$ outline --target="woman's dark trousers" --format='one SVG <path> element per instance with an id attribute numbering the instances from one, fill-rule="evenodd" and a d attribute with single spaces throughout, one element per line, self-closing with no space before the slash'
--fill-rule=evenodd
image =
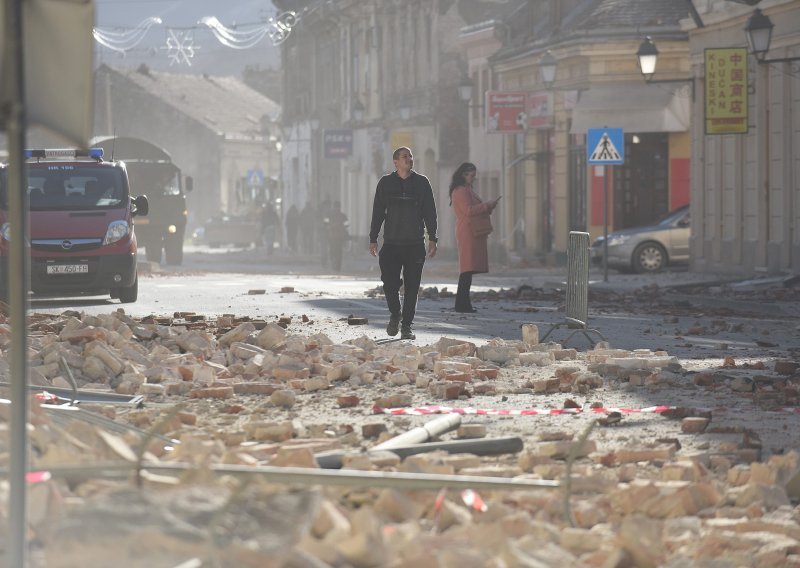
<path id="1" fill-rule="evenodd" d="M 467 272 L 460 273 L 455 303 L 455 309 L 459 311 L 468 311 L 472 309 L 472 306 L 470 296 L 470 288 L 471 288 L 473 272 Z"/>

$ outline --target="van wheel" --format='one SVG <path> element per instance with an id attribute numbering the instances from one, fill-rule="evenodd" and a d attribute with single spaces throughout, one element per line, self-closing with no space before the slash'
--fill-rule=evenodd
<path id="1" fill-rule="evenodd" d="M 166 238 L 164 248 L 166 263 L 170 265 L 181 265 L 183 258 L 183 243 L 181 238 L 177 235 L 174 235 Z"/>
<path id="2" fill-rule="evenodd" d="M 120 300 L 121 303 L 132 303 L 137 301 L 138 295 L 138 274 L 137 274 L 132 285 L 128 287 L 122 287 L 115 290 L 115 292 Z"/>
<path id="3" fill-rule="evenodd" d="M 145 244 L 145 254 L 147 260 L 153 262 L 160 263 L 162 254 L 162 247 L 160 242 L 154 241 Z"/>

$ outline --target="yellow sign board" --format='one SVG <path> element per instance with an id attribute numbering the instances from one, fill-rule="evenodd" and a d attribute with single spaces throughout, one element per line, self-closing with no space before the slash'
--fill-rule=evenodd
<path id="1" fill-rule="evenodd" d="M 413 150 L 414 136 L 412 132 L 408 131 L 400 131 L 396 130 L 391 132 L 390 141 L 391 152 L 400 147 L 407 147 Z"/>
<path id="2" fill-rule="evenodd" d="M 719 134 L 748 133 L 748 76 L 746 48 L 710 48 L 705 50 L 705 133 L 710 135 Z"/>

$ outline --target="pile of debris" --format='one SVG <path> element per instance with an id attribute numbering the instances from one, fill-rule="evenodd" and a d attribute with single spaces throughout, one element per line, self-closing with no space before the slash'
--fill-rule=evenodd
<path id="1" fill-rule="evenodd" d="M 786 398 L 770 397 L 772 408 L 797 395 L 798 365 L 787 360 L 752 370 L 731 360 L 721 370 L 690 374 L 666 352 L 616 350 L 603 343 L 586 352 L 540 343 L 536 325 L 524 325 L 520 341 L 495 339 L 480 346 L 446 337 L 427 347 L 403 342 L 380 344 L 366 337 L 336 344 L 324 334 L 294 334 L 291 318 L 270 322 L 243 321 L 233 317 L 214 321 L 188 314 L 137 320 L 120 311 L 98 316 L 70 313 L 57 317 L 34 314 L 30 324 L 30 374 L 35 393 L 30 418 L 29 522 L 36 562 L 49 566 L 127 566 L 634 566 L 687 565 L 800 566 L 800 455 L 795 450 L 764 456 L 761 437 L 752 427 L 715 425 L 717 410 L 684 405 L 626 408 L 588 401 L 616 396 L 642 400 L 640 393 L 685 389 L 684 402 L 697 402 L 706 391 L 750 399 L 760 390 L 773 393 L 777 376 Z M 565 414 L 571 422 L 559 429 L 531 428 L 526 416 Z M 8 326 L 0 323 L 0 373 L 7 378 Z M 761 377 L 744 392 L 734 371 Z M 447 407 L 480 400 L 497 402 L 497 408 Z M 0 515 L 6 516 L 9 487 L 0 484 Z M 0 428 L 7 431 L 9 404 L 0 404 Z M 625 429 L 631 415 L 638 416 L 634 434 Z M 0 455 L 8 456 L 6 436 L 0 438 Z M 461 417 L 472 415 L 483 420 L 462 424 Z M 658 436 L 645 435 L 658 420 Z M 558 397 L 568 397 L 555 408 L 547 408 Z M 426 414 L 446 414 L 432 421 Z"/>

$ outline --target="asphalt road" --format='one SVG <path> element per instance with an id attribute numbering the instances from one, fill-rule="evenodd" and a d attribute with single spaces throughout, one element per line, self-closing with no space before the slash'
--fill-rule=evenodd
<path id="1" fill-rule="evenodd" d="M 547 340 L 583 350 L 591 348 L 593 342 L 604 339 L 614 348 L 664 350 L 683 359 L 719 359 L 727 356 L 784 358 L 800 351 L 800 332 L 796 326 L 797 306 L 794 296 L 777 299 L 763 290 L 781 289 L 780 283 L 755 288 L 750 294 L 732 291 L 719 276 L 693 274 L 685 271 L 642 276 L 611 273 L 607 283 L 599 270 L 589 273 L 589 334 L 567 328 L 564 318 L 566 275 L 563 269 L 542 268 L 497 268 L 492 274 L 475 276 L 473 293 L 477 314 L 459 314 L 452 311 L 458 271 L 455 260 L 442 257 L 427 261 L 415 324 L 418 344 L 431 344 L 443 336 L 462 338 L 480 344 L 492 338 L 520 339 L 522 323 L 538 324 L 541 337 L 550 332 Z M 386 307 L 379 289 L 380 283 L 377 260 L 353 250 L 344 261 L 345 274 L 331 274 L 318 258 L 281 254 L 268 256 L 258 249 L 188 247 L 182 267 L 169 267 L 140 262 L 140 289 L 137 303 L 123 305 L 106 297 L 68 298 L 32 298 L 30 311 L 56 313 L 71 309 L 93 314 L 121 309 L 133 316 L 167 316 L 179 312 L 194 312 L 210 318 L 225 314 L 273 321 L 281 316 L 293 316 L 292 332 L 307 334 L 322 332 L 338 342 L 365 335 L 374 338 L 385 337 Z M 349 315 L 368 318 L 367 325 L 347 325 Z M 527 296 L 517 297 L 519 289 L 527 289 Z M 310 321 L 300 322 L 304 314 Z"/>

